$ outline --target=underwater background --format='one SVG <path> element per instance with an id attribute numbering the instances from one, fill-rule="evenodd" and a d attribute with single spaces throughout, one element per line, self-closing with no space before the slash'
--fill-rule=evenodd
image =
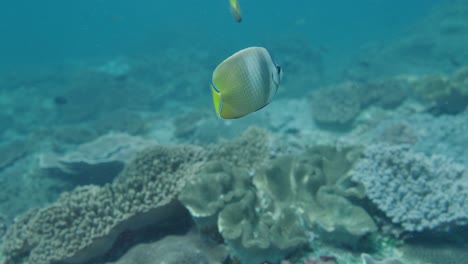
<path id="1" fill-rule="evenodd" d="M 0 4 L 0 264 L 94 263 L 98 264 L 203 263 L 246 264 L 269 263 L 294 264 L 369 263 L 468 263 L 468 2 L 461 0 L 425 0 L 293 1 L 239 0 L 243 22 L 237 23 L 230 14 L 229 1 L 90 1 L 68 2 L 53 0 L 31 2 L 21 0 Z M 279 89 L 272 102 L 264 108 L 239 119 L 225 120 L 216 117 L 209 86 L 214 68 L 234 52 L 250 46 L 265 46 L 285 72 Z"/>

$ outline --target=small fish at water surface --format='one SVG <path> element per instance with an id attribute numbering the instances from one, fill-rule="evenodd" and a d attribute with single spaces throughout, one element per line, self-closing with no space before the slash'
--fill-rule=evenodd
<path id="1" fill-rule="evenodd" d="M 236 21 L 236 22 L 240 23 L 242 20 L 242 16 L 240 6 L 237 0 L 229 0 L 231 13 L 233 17 Z"/>
<path id="2" fill-rule="evenodd" d="M 225 119 L 230 119 L 239 118 L 256 111 L 264 107 L 271 102 L 279 87 L 282 76 L 282 70 L 280 66 L 276 65 L 268 51 L 262 47 L 250 47 L 237 52 L 220 63 L 213 72 L 211 88 L 215 110 L 218 116 Z"/>

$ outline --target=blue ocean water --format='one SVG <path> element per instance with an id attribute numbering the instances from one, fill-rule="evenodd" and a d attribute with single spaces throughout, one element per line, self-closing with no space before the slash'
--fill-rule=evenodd
<path id="1" fill-rule="evenodd" d="M 241 25 L 233 24 L 225 1 L 197 2 L 175 1 L 163 4 L 155 1 L 144 1 L 136 4 L 126 1 L 82 1 L 74 3 L 67 3 L 60 1 L 49 0 L 42 2 L 18 1 L 2 5 L 0 20 L 0 27 L 2 34 L 1 50 L 2 68 L 8 69 L 12 66 L 33 63 L 59 62 L 68 59 L 109 56 L 145 52 L 152 53 L 171 45 L 179 45 L 183 48 L 189 48 L 194 44 L 198 44 L 200 49 L 219 47 L 229 52 L 248 45 L 261 44 L 265 38 L 272 39 L 287 34 L 297 34 L 310 41 L 312 45 L 326 45 L 342 55 L 356 52 L 357 48 L 367 42 L 377 41 L 390 39 L 413 23 L 441 1 L 395 1 L 361 0 L 356 2 L 330 1 L 325 3 L 318 1 L 300 1 L 290 4 L 279 1 L 245 1 L 242 5 L 245 20 Z"/>
<path id="2" fill-rule="evenodd" d="M 464 0 L 399 0 L 317 1 L 239 0 L 243 22 L 237 23 L 230 12 L 230 1 L 130 1 L 87 0 L 71 2 L 51 0 L 33 2 L 21 0 L 0 4 L 0 230 L 0 264 L 106 263 L 171 264 L 194 263 L 250 264 L 401 263 L 467 263 L 468 245 L 468 3 Z M 249 92 L 235 90 L 230 99 L 222 96 L 231 83 L 212 78 L 215 68 L 233 53 L 251 46 L 264 46 L 283 72 L 270 103 L 256 97 L 235 101 L 236 95 Z M 251 103 L 256 110 L 232 120 L 216 117 L 216 88 L 225 107 L 238 106 L 241 112 Z M 247 85 L 260 75 L 262 80 L 278 82 L 276 64 L 272 73 L 249 68 Z M 258 92 L 268 98 L 274 85 L 262 86 L 257 79 Z"/>

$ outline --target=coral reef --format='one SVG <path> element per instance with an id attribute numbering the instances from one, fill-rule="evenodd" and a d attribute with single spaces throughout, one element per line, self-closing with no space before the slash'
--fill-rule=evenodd
<path id="1" fill-rule="evenodd" d="M 228 246 L 232 255 L 244 263 L 252 262 L 257 263 L 264 261 L 269 261 L 276 262 L 298 249 L 302 245 L 306 244 L 307 240 L 303 224 L 297 214 L 294 210 L 285 208 L 281 210 L 280 214 L 276 216 L 269 214 L 264 215 L 265 211 L 259 213 L 258 201 L 255 195 L 252 191 L 247 191 L 239 201 L 228 204 L 219 214 L 218 219 L 218 229 Z"/>
<path id="2" fill-rule="evenodd" d="M 33 209 L 18 218 L 6 233 L 3 251 L 7 263 L 16 263 L 25 262 L 41 264 L 57 262 L 64 263 L 80 263 L 87 262 L 104 254 L 109 250 L 122 232 L 142 228 L 148 225 L 155 225 L 169 219 L 176 219 L 185 215 L 186 211 L 176 199 L 187 181 L 196 174 L 207 160 L 217 158 L 221 160 L 230 159 L 236 164 L 242 164 L 248 167 L 268 156 L 268 152 L 266 132 L 252 128 L 236 141 L 211 146 L 206 149 L 200 147 L 187 145 L 151 147 L 138 153 L 135 158 L 112 183 L 100 187 L 91 185 L 80 187 L 68 193 L 64 193 L 55 203 L 42 209 Z M 266 154 L 257 156 L 258 151 L 266 152 Z"/>
<path id="3" fill-rule="evenodd" d="M 362 157 L 350 173 L 352 179 L 363 184 L 366 189 L 366 194 L 373 203 L 391 219 L 393 223 L 400 224 L 406 231 L 440 230 L 448 228 L 452 225 L 462 225 L 468 222 L 468 204 L 467 181 L 468 173 L 466 167 L 452 162 L 444 157 L 435 155 L 430 157 L 411 151 L 407 146 L 396 146 L 372 145 L 367 148 Z"/>
<path id="4" fill-rule="evenodd" d="M 82 263 L 106 253 L 111 247 L 120 234 L 126 230 L 137 229 L 149 224 L 153 225 L 172 217 L 179 217 L 183 212 L 182 207 L 174 200 L 188 177 L 192 175 L 188 163 L 192 165 L 196 163 L 199 149 L 191 147 L 161 147 L 151 151 L 145 151 L 140 154 L 118 180 L 113 183 L 100 187 L 91 185 L 78 188 L 72 192 L 63 194 L 57 202 L 45 208 L 32 210 L 20 217 L 7 232 L 3 251 L 8 263 L 13 263 L 24 258 L 31 263 L 49 263 L 53 262 L 76 263 Z"/>
<path id="5" fill-rule="evenodd" d="M 227 203 L 238 200 L 245 195 L 245 190 L 250 186 L 249 181 L 250 174 L 248 170 L 236 167 L 227 162 L 212 161 L 204 165 L 200 172 L 196 175 L 190 183 L 179 196 L 179 200 L 184 204 L 196 221 L 201 230 L 216 228 L 218 213 L 224 208 Z"/>
<path id="6" fill-rule="evenodd" d="M 360 240 L 367 235 L 377 231 L 377 227 L 370 215 L 362 208 L 353 204 L 342 196 L 328 193 L 325 189 L 320 189 L 316 195 L 316 199 L 317 207 L 311 209 L 308 214 L 309 218 L 309 221 L 312 221 L 315 231 L 323 241 L 331 242 L 347 246 L 353 248 L 358 248 Z"/>
<path id="7" fill-rule="evenodd" d="M 208 164 L 204 172 L 193 178 L 193 182 L 186 187 L 179 197 L 182 202 L 189 210 L 201 230 L 207 232 L 217 228 L 224 239 L 228 243 L 233 255 L 244 263 L 248 261 L 259 263 L 265 260 L 276 261 L 280 260 L 285 253 L 306 242 L 305 234 L 295 212 L 286 208 L 281 208 L 276 216 L 269 215 L 271 212 L 266 211 L 267 214 L 260 212 L 259 203 L 251 181 L 252 172 L 232 165 L 225 162 L 215 162 Z"/>
<path id="8" fill-rule="evenodd" d="M 188 208 L 201 230 L 212 232 L 217 229 L 229 247 L 232 254 L 243 263 L 259 263 L 266 260 L 276 262 L 309 242 L 307 230 L 314 232 L 324 241 L 331 241 L 356 248 L 359 240 L 376 230 L 376 226 L 371 217 L 361 208 L 348 201 L 346 197 L 360 198 L 362 190 L 348 182 L 346 173 L 351 167 L 357 157 L 358 150 L 350 147 L 341 149 L 325 146 L 319 146 L 297 155 L 286 155 L 249 168 L 226 160 L 209 162 L 186 186 L 179 196 L 179 200 Z"/>
<path id="9" fill-rule="evenodd" d="M 463 113 L 455 116 L 441 116 L 435 118 L 429 115 L 414 115 L 407 118 L 407 122 L 412 125 L 412 130 L 416 132 L 417 140 L 413 147 L 417 151 L 423 152 L 428 155 L 435 153 L 445 156 L 461 164 L 468 164 L 468 138 L 466 136 L 468 133 L 468 112 Z"/>
<path id="10" fill-rule="evenodd" d="M 420 4 L 409 5 L 405 14 L 387 31 L 363 31 L 347 44 L 331 35 L 317 41 L 309 26 L 316 23 L 308 9 L 287 18 L 286 25 L 253 37 L 268 46 L 285 70 L 285 78 L 274 101 L 262 111 L 239 120 L 217 120 L 201 86 L 207 88 L 213 66 L 226 52 L 243 44 L 236 40 L 221 50 L 206 48 L 222 44 L 215 37 L 204 43 L 185 45 L 188 35 L 172 32 L 168 38 L 154 38 L 157 43 L 129 45 L 139 50 L 130 57 L 84 59 L 51 69 L 17 60 L 18 67 L 31 67 L 31 74 L 6 67 L 17 75 L 12 79 L 0 75 L 0 187 L 0 234 L 2 250 L 0 263 L 10 264 L 125 263 L 221 263 L 229 249 L 232 258 L 248 264 L 279 262 L 285 258 L 302 263 L 360 263 L 359 252 L 369 249 L 373 256 L 362 254 L 362 263 L 401 263 L 388 258 L 399 249 L 411 262 L 466 263 L 467 244 L 444 244 L 439 236 L 465 240 L 468 217 L 468 172 L 468 66 L 468 6 L 466 0 L 451 0 L 442 8 L 436 5 L 432 15 L 415 25 L 408 24 L 424 11 Z M 146 244 L 132 238 L 168 232 L 166 223 L 183 219 L 184 227 L 192 226 L 191 216 L 202 233 L 224 243 L 214 251 L 195 235 L 171 236 Z M 440 240 L 432 245 L 407 241 L 402 245 L 381 245 L 377 240 L 389 234 L 402 238 L 433 236 Z M 369 44 L 347 70 L 345 79 L 338 77 L 343 60 L 347 62 L 369 33 L 385 44 Z M 369 147 L 364 151 L 346 146 L 350 141 L 361 144 L 383 142 L 399 146 L 377 145 Z M 232 142 L 251 124 L 269 128 L 273 134 L 254 128 Z M 361 21 L 352 21 L 345 29 L 365 22 L 368 18 L 386 21 L 390 18 L 373 15 Z M 204 145 L 153 146 L 157 143 L 187 143 Z M 407 35 L 392 39 L 402 24 Z M 420 100 L 406 100 L 408 90 Z M 35 151 L 42 151 L 38 165 Z M 394 77 L 402 72 L 411 78 Z M 312 91 L 310 99 L 304 96 L 306 90 Z M 345 83 L 331 84 L 336 79 Z M 156 139 L 149 141 L 137 136 Z M 116 48 L 128 47 L 123 43 Z"/>
<path id="11" fill-rule="evenodd" d="M 259 197 L 259 208 L 276 216 L 284 208 L 293 208 L 296 214 L 300 215 L 300 219 L 324 241 L 331 241 L 353 247 L 357 245 L 358 240 L 366 235 L 375 231 L 376 227 L 369 215 L 361 208 L 352 204 L 344 197 L 348 196 L 358 198 L 360 190 L 346 183 L 347 179 L 346 173 L 351 167 L 359 151 L 353 148 L 336 149 L 328 146 L 316 146 L 298 155 L 281 157 L 268 164 L 266 169 L 257 173 L 253 178 L 253 182 Z M 343 214 L 353 216 L 343 218 Z"/>

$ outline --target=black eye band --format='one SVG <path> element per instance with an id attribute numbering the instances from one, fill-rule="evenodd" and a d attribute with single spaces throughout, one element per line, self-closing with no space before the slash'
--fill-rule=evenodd
<path id="1" fill-rule="evenodd" d="M 278 65 L 276 65 L 277 73 L 280 74 L 282 70 L 280 66 Z"/>

